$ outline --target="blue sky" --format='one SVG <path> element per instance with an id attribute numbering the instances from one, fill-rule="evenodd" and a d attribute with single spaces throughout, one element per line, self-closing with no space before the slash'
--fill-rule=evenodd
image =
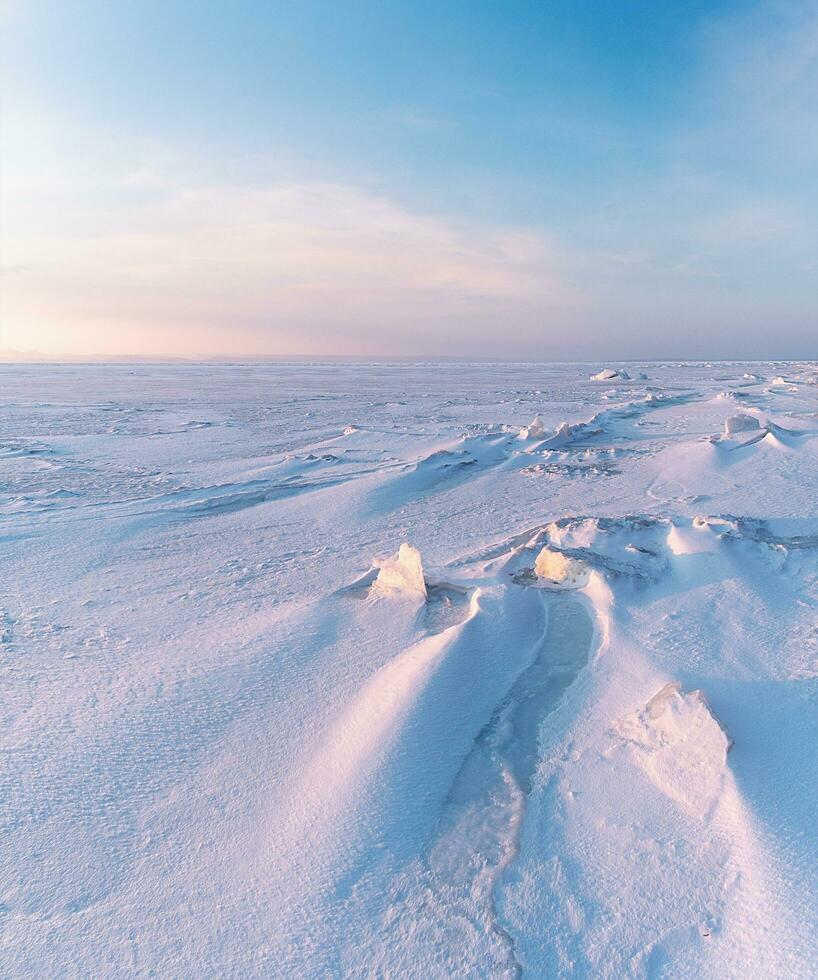
<path id="1" fill-rule="evenodd" d="M 516 357 L 816 356 L 818 349 L 818 2 L 425 3 L 118 2 L 9 2 L 3 12 L 3 132 L 2 347 L 62 353 L 228 354 L 461 354 Z"/>

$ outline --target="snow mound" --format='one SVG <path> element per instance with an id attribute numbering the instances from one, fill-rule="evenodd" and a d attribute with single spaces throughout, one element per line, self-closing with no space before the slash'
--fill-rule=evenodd
<path id="1" fill-rule="evenodd" d="M 759 420 L 754 416 L 744 413 L 739 413 L 728 418 L 725 423 L 724 436 L 725 438 L 740 432 L 758 431 L 760 428 Z"/>
<path id="2" fill-rule="evenodd" d="M 580 588 L 587 584 L 591 571 L 585 563 L 545 546 L 537 556 L 534 569 L 537 577 L 547 580 L 549 584 L 563 588 Z"/>
<path id="3" fill-rule="evenodd" d="M 723 537 L 735 528 L 735 525 L 721 518 L 709 518 L 701 516 L 696 516 L 690 521 L 678 518 L 670 525 L 666 540 L 667 547 L 674 556 L 708 553 L 716 551 Z"/>
<path id="4" fill-rule="evenodd" d="M 698 689 L 685 694 L 678 683 L 672 682 L 664 686 L 638 711 L 620 720 L 615 727 L 615 732 L 631 750 L 633 760 L 659 790 L 693 814 L 702 818 L 707 815 L 721 790 L 727 753 L 732 743 L 712 713 L 703 693 Z"/>
<path id="5" fill-rule="evenodd" d="M 591 381 L 608 381 L 617 379 L 624 380 L 630 380 L 630 376 L 625 370 L 616 370 L 607 368 L 601 370 L 596 374 L 591 376 Z"/>
<path id="6" fill-rule="evenodd" d="M 784 389 L 789 393 L 798 393 L 798 385 L 788 380 L 784 377 L 779 375 L 774 378 L 772 382 L 770 382 L 770 388 L 767 390 Z M 775 393 L 781 393 L 779 390 Z"/>
<path id="7" fill-rule="evenodd" d="M 543 437 L 545 431 L 543 423 L 538 414 L 536 415 L 530 424 L 520 429 L 519 437 L 522 439 L 539 439 Z"/>
<path id="8" fill-rule="evenodd" d="M 572 439 L 575 433 L 573 428 L 566 422 L 562 422 L 557 428 L 555 432 L 545 441 L 544 448 L 549 449 L 554 449 L 563 447 Z"/>
<path id="9" fill-rule="evenodd" d="M 372 588 L 386 595 L 401 595 L 420 598 L 425 601 L 427 594 L 420 553 L 416 548 L 405 543 L 400 546 L 397 554 L 383 561 L 380 566 L 378 574 Z"/>

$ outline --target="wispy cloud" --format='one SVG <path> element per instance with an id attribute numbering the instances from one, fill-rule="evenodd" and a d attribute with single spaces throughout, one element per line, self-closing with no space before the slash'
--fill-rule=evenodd
<path id="1" fill-rule="evenodd" d="M 169 352 L 174 352 L 173 324 L 199 323 L 202 353 L 224 350 L 223 324 L 232 323 L 233 345 L 248 352 L 327 349 L 328 339 L 337 351 L 411 349 L 417 332 L 433 341 L 445 322 L 451 340 L 460 330 L 464 344 L 499 317 L 513 319 L 517 330 L 534 327 L 583 303 L 561 272 L 560 248 L 538 229 L 465 225 L 418 213 L 366 189 L 332 182 L 277 182 L 258 185 L 195 184 L 187 180 L 162 180 L 154 170 L 136 169 L 120 178 L 124 187 L 137 186 L 142 194 L 107 203 L 96 227 L 86 219 L 85 231 L 27 234 L 23 226 L 6 239 L 7 261 L 32 270 L 6 291 L 6 319 L 18 341 L 29 346 L 58 319 L 65 342 L 72 331 L 105 324 L 116 350 L 138 349 L 137 331 L 162 319 Z M 218 336 L 208 339 L 208 328 L 215 323 Z M 100 205 L 91 197 L 84 202 L 92 210 Z"/>

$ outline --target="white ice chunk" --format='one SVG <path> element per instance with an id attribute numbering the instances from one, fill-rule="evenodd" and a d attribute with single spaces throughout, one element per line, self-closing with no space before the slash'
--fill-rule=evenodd
<path id="1" fill-rule="evenodd" d="M 760 429 L 759 420 L 754 416 L 744 413 L 739 413 L 726 419 L 724 434 L 725 437 L 741 432 L 756 431 Z"/>
<path id="2" fill-rule="evenodd" d="M 537 414 L 529 425 L 521 428 L 519 434 L 521 439 L 539 439 L 543 437 L 545 431 L 543 422 Z"/>
<path id="3" fill-rule="evenodd" d="M 618 372 L 612 369 L 603 369 L 591 377 L 591 381 L 607 381 L 615 379 L 619 377 Z"/>
<path id="4" fill-rule="evenodd" d="M 679 683 L 669 683 L 654 695 L 643 708 L 618 722 L 614 730 L 632 749 L 634 761 L 646 774 L 658 789 L 697 816 L 704 817 L 720 792 L 730 740 L 712 713 L 702 691 L 696 690 L 684 694 Z"/>
<path id="5" fill-rule="evenodd" d="M 397 554 L 383 561 L 373 586 L 377 591 L 390 595 L 402 595 L 421 598 L 425 601 L 427 594 L 420 553 L 416 548 L 405 543 L 400 546 Z"/>
<path id="6" fill-rule="evenodd" d="M 585 563 L 545 546 L 538 554 L 535 563 L 535 573 L 538 578 L 545 579 L 551 584 L 563 588 L 580 588 L 587 584 L 590 570 Z"/>

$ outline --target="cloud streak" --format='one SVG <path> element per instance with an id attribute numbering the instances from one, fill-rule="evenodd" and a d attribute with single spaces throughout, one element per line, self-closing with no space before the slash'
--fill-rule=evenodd
<path id="1" fill-rule="evenodd" d="M 115 354 L 139 349 L 141 331 L 161 328 L 166 354 L 185 353 L 189 337 L 185 325 L 198 323 L 200 354 L 225 353 L 224 325 L 230 323 L 230 345 L 235 353 L 383 353 L 401 348 L 412 350 L 418 337 L 442 349 L 441 324 L 447 326 L 446 342 L 489 340 L 488 328 L 499 318 L 513 320 L 517 331 L 533 330 L 584 305 L 581 294 L 564 278 L 560 249 L 540 231 L 522 227 L 468 226 L 417 213 L 359 187 L 323 182 L 280 182 L 255 187 L 152 183 L 148 200 L 118 202 L 116 214 L 100 216 L 99 226 L 84 234 L 28 235 L 21 229 L 6 242 L 7 263 L 28 271 L 15 277 L 4 298 L 13 341 L 45 339 L 75 348 L 76 335 L 93 328 Z M 58 320 L 62 341 L 52 335 Z"/>

